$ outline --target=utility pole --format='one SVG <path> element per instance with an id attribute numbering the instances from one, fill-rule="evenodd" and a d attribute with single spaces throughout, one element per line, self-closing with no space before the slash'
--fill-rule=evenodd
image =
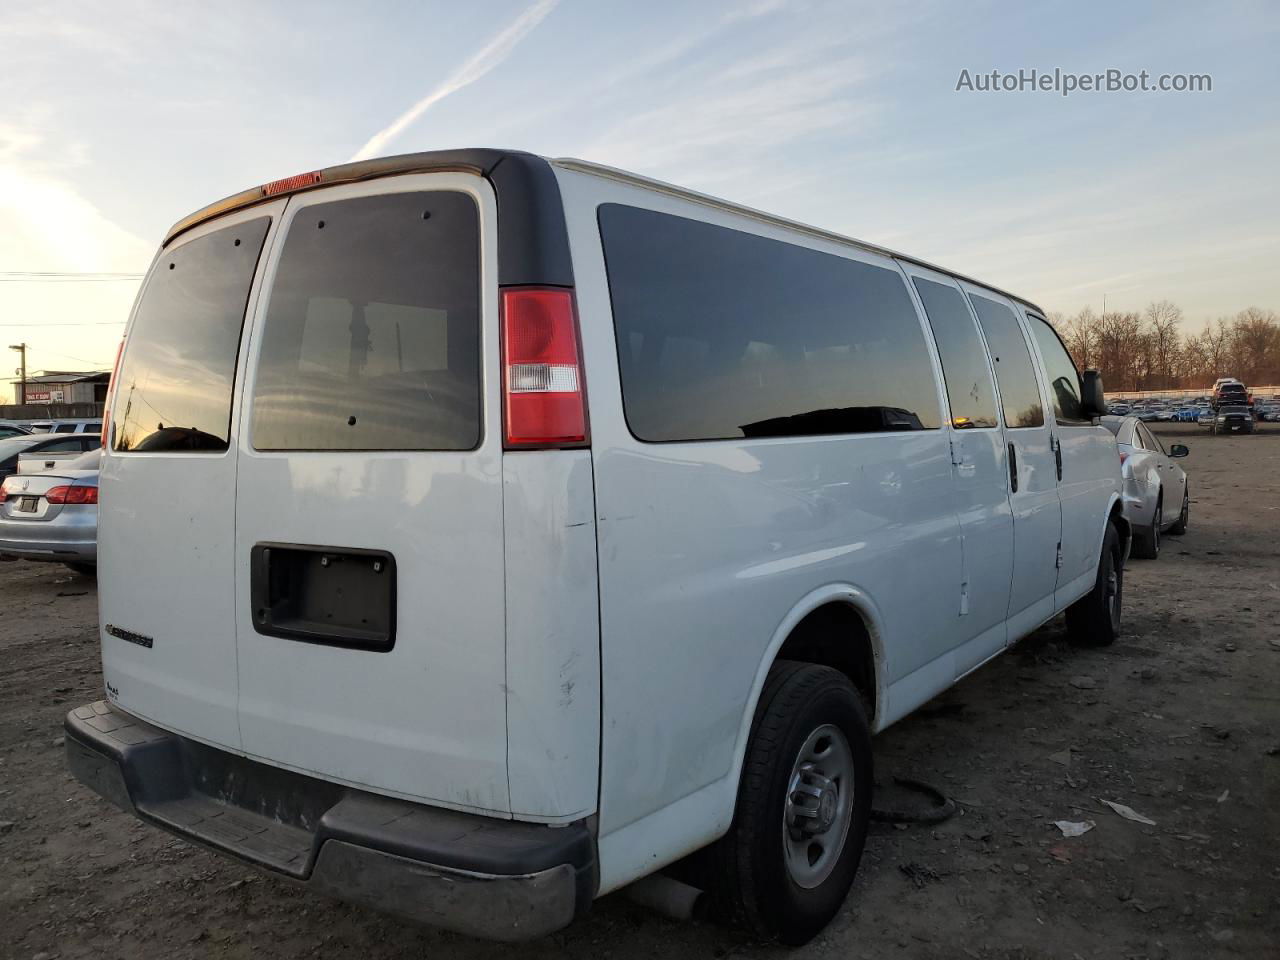
<path id="1" fill-rule="evenodd" d="M 20 406 L 26 403 L 27 357 L 27 353 L 28 345 L 24 342 L 18 345 L 10 345 L 10 349 L 20 352 L 21 358 L 21 363 L 20 372 L 21 380 L 19 388 L 18 402 Z"/>

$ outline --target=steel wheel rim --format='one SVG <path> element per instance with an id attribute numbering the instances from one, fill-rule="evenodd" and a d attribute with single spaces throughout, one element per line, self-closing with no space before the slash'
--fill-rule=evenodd
<path id="1" fill-rule="evenodd" d="M 791 879 L 800 887 L 810 889 L 817 887 L 831 875 L 843 851 L 851 822 L 855 790 L 853 754 L 847 739 L 839 727 L 825 723 L 811 732 L 797 753 L 788 781 L 782 820 L 782 835 L 785 863 Z"/>

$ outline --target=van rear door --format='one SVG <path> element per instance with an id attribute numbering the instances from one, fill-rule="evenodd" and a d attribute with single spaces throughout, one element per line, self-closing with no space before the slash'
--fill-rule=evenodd
<path id="1" fill-rule="evenodd" d="M 496 205 L 491 186 L 477 175 L 442 173 L 391 177 L 310 191 L 292 196 L 264 277 L 265 294 L 255 320 L 236 484 L 236 627 L 244 751 L 269 762 L 375 790 L 466 810 L 510 812 L 506 764 L 501 406 L 499 401 Z"/>
<path id="2" fill-rule="evenodd" d="M 140 293 L 114 380 L 111 426 L 101 465 L 98 569 L 104 676 L 108 695 L 126 710 L 166 728 L 214 744 L 238 747 L 233 544 L 237 450 L 232 436 L 239 391 L 236 370 L 247 314 L 256 296 L 255 271 L 285 204 L 280 200 L 227 216 L 182 234 L 160 252 Z"/>

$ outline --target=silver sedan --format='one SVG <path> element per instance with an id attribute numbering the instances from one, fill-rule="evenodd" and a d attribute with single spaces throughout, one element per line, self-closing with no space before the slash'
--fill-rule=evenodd
<path id="1" fill-rule="evenodd" d="M 1186 474 L 1175 461 L 1187 457 L 1190 450 L 1183 444 L 1173 444 L 1168 448 L 1136 417 L 1105 416 L 1100 421 L 1115 435 L 1122 464 L 1123 492 L 1123 508 L 1133 530 L 1132 556 L 1154 560 L 1159 555 L 1162 533 L 1183 534 L 1189 519 L 1189 486 Z"/>
<path id="2" fill-rule="evenodd" d="M 91 574 L 97 570 L 98 469 L 102 452 L 93 450 L 74 459 L 60 462 L 51 470 L 10 475 L 0 485 L 0 557 L 59 562 L 80 573 Z"/>

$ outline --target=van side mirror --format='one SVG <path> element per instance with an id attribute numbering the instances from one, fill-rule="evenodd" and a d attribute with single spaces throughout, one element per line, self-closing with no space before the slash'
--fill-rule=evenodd
<path id="1" fill-rule="evenodd" d="M 1107 411 L 1102 381 L 1099 371 L 1095 369 L 1086 369 L 1082 375 L 1082 414 L 1089 418 L 1100 417 L 1106 415 Z"/>
<path id="2" fill-rule="evenodd" d="M 1182 458 L 1188 456 L 1190 451 L 1187 446 L 1180 444 L 1173 444 L 1170 449 L 1169 456 L 1172 458 Z"/>

